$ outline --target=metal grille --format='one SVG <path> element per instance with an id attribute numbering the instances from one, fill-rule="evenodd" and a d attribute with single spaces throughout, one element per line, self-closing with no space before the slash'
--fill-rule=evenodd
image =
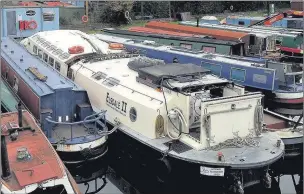
<path id="1" fill-rule="evenodd" d="M 171 141 L 169 142 L 167 142 L 163 144 L 169 148 L 169 146 L 170 142 L 172 142 L 171 150 L 172 150 L 179 154 L 183 153 L 187 151 L 192 150 L 192 148 L 185 144 L 179 141 Z"/>

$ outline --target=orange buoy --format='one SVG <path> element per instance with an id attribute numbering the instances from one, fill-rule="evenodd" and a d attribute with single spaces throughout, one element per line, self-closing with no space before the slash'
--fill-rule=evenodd
<path id="1" fill-rule="evenodd" d="M 117 43 L 110 43 L 109 46 L 110 49 L 116 50 L 120 50 L 124 49 L 124 48 L 123 44 Z"/>
<path id="2" fill-rule="evenodd" d="M 77 54 L 85 52 L 84 51 L 84 50 L 83 46 L 75 46 L 71 47 L 68 49 L 70 55 L 71 54 Z"/>

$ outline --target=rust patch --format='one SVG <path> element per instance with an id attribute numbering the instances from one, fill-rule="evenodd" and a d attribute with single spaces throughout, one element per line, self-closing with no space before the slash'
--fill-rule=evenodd
<path id="1" fill-rule="evenodd" d="M 11 141 L 10 137 L 6 135 L 6 140 L 9 160 L 12 176 L 6 181 L 2 180 L 5 185 L 11 190 L 21 190 L 26 185 L 35 183 L 39 183 L 52 178 L 62 178 L 65 171 L 64 166 L 56 152 L 44 134 L 35 121 L 32 115 L 28 111 L 23 111 L 23 127 L 30 127 L 36 131 L 32 132 L 28 130 L 20 131 L 18 137 L 16 141 Z M 18 123 L 18 112 L 12 112 L 10 113 L 5 113 L 1 115 L 1 125 L 7 125 L 11 122 Z M 26 147 L 31 157 L 29 160 L 21 161 L 17 161 L 17 149 L 21 147 Z"/>

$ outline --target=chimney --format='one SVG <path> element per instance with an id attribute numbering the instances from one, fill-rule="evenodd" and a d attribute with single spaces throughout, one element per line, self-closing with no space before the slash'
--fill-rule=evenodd
<path id="1" fill-rule="evenodd" d="M 20 128 L 24 127 L 23 126 L 22 119 L 22 110 L 21 105 L 22 107 L 21 102 L 22 101 L 19 101 L 18 106 L 18 123 Z"/>
<path id="2" fill-rule="evenodd" d="M 2 173 L 2 178 L 5 180 L 9 179 L 11 177 L 11 173 L 9 163 L 7 149 L 6 145 L 5 136 L 1 135 L 1 157 Z"/>

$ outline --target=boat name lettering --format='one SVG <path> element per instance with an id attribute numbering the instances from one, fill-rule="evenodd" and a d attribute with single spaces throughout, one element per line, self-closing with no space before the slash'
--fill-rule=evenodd
<path id="1" fill-rule="evenodd" d="M 127 107 L 127 103 L 126 102 L 117 100 L 110 96 L 110 95 L 107 91 L 107 94 L 106 101 L 108 105 L 118 111 L 122 114 L 125 115 Z"/>

